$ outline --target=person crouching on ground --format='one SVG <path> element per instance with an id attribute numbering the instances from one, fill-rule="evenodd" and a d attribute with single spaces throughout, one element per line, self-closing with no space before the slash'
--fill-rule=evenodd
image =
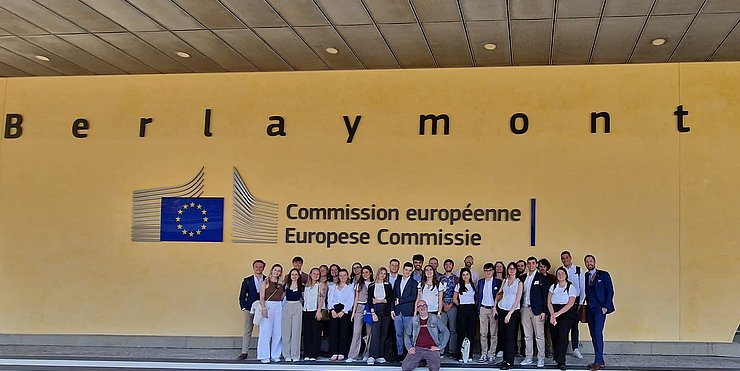
<path id="1" fill-rule="evenodd" d="M 438 315 L 429 316 L 428 306 L 425 300 L 422 299 L 417 301 L 417 314 L 405 328 L 404 335 L 404 344 L 408 351 L 408 353 L 402 363 L 402 371 L 409 371 L 414 370 L 422 360 L 426 361 L 428 367 L 430 371 L 437 371 L 440 369 L 441 349 L 444 349 L 449 339 L 450 333 Z"/>

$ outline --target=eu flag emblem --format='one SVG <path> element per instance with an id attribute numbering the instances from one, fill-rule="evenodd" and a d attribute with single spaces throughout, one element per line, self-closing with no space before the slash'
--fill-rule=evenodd
<path id="1" fill-rule="evenodd" d="M 223 242 L 223 228 L 224 198 L 189 198 L 163 197 L 161 201 L 160 241 L 169 241 L 208 242 Z"/>

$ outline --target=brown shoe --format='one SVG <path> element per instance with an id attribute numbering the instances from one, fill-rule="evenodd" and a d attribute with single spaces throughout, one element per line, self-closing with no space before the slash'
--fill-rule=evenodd
<path id="1" fill-rule="evenodd" d="M 247 354 L 245 353 L 241 353 L 237 358 L 237 360 L 246 360 L 247 358 Z"/>
<path id="2" fill-rule="evenodd" d="M 598 371 L 603 368 L 604 365 L 602 364 L 593 364 L 591 368 L 589 369 L 592 371 Z"/>

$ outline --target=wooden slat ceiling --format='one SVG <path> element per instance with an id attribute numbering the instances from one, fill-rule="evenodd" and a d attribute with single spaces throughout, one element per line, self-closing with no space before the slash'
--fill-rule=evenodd
<path id="1" fill-rule="evenodd" d="M 568 65 L 740 60 L 740 0 L 0 0 L 0 77 L 30 76 L 257 71 L 286 71 L 536 65 Z M 661 47 L 650 44 L 657 37 L 667 40 Z M 483 47 L 488 42 L 497 45 L 493 51 Z M 178 52 L 188 53 L 189 59 L 176 56 Z M 336 54 L 327 53 L 327 48 L 336 49 Z"/>

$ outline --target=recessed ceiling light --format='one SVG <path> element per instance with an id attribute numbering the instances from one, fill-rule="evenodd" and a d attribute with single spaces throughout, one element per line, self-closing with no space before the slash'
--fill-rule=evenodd
<path id="1" fill-rule="evenodd" d="M 666 43 L 666 39 L 662 38 L 657 38 L 651 41 L 652 46 L 653 45 L 656 46 L 660 46 Z"/>
<path id="2" fill-rule="evenodd" d="M 337 54 L 338 52 L 337 48 L 329 47 L 325 49 L 326 52 L 332 54 Z"/>
<path id="3" fill-rule="evenodd" d="M 496 49 L 497 45 L 494 43 L 487 43 L 482 46 L 487 50 L 492 50 Z"/>
<path id="4" fill-rule="evenodd" d="M 185 52 L 179 51 L 175 53 L 178 56 L 184 58 L 189 58 L 190 56 L 191 55 Z"/>
<path id="5" fill-rule="evenodd" d="M 50 61 L 50 59 L 48 57 L 40 55 L 36 55 L 35 58 L 42 61 Z"/>

